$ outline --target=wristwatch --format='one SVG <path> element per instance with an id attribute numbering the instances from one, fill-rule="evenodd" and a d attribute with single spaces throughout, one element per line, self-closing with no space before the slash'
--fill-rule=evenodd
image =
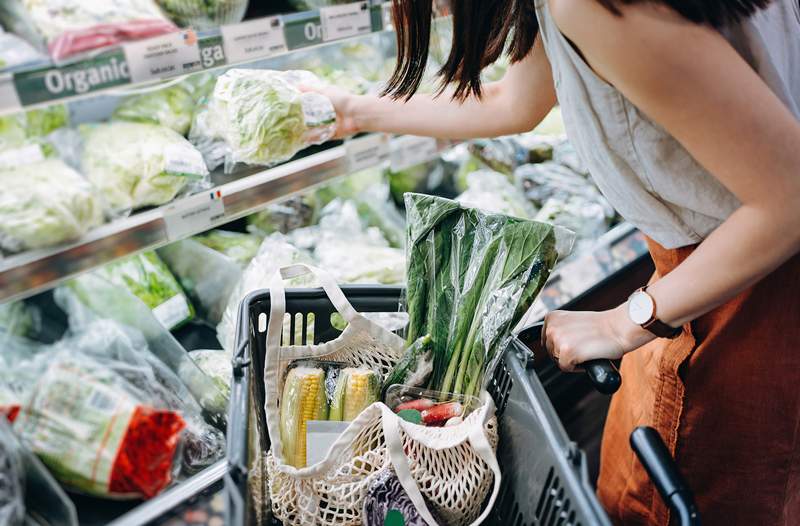
<path id="1" fill-rule="evenodd" d="M 657 318 L 655 300 L 647 291 L 647 287 L 642 287 L 636 291 L 629 297 L 627 305 L 628 313 L 631 321 L 661 338 L 675 338 L 681 333 L 681 327 L 675 328 L 663 322 Z"/>

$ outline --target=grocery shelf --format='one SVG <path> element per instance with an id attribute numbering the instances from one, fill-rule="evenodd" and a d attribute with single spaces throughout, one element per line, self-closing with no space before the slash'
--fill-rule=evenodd
<path id="1" fill-rule="evenodd" d="M 161 207 L 140 212 L 98 227 L 75 243 L 46 249 L 28 251 L 0 259 L 0 302 L 24 298 L 52 287 L 64 280 L 120 257 L 160 246 L 219 226 L 249 214 L 271 203 L 351 172 L 351 159 L 346 145 L 338 145 L 268 169 L 251 168 L 235 175 L 212 174 L 213 187 L 199 194 L 182 198 Z M 451 146 L 450 141 L 437 141 L 436 146 L 437 153 Z M 364 162 L 358 162 L 359 170 L 368 167 Z M 384 162 L 376 156 L 373 165 Z M 399 141 L 398 148 L 406 146 L 405 142 Z"/>
<path id="2" fill-rule="evenodd" d="M 369 0 L 324 9 L 342 9 L 351 6 L 369 12 L 369 24 L 338 30 L 324 20 L 320 9 L 256 19 L 196 33 L 189 30 L 106 48 L 66 63 L 42 62 L 10 69 L 0 73 L 0 115 L 57 102 L 63 102 L 91 97 L 101 93 L 138 87 L 200 71 L 253 63 L 302 49 L 389 29 L 387 4 L 380 0 Z M 148 42 L 177 46 L 176 42 L 194 41 L 196 35 L 196 50 L 189 63 L 184 60 L 187 55 L 176 53 L 172 64 L 155 58 L 150 62 L 141 59 L 143 46 Z M 261 46 L 248 45 L 256 41 L 268 43 Z M 132 58 L 137 64 L 129 64 Z"/>

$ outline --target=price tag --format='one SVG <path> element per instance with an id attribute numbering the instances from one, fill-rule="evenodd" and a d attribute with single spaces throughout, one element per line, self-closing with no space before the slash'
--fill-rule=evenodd
<path id="1" fill-rule="evenodd" d="M 193 30 L 184 30 L 136 42 L 125 44 L 123 48 L 132 82 L 141 82 L 177 76 L 199 70 L 202 66 L 197 36 Z"/>
<path id="2" fill-rule="evenodd" d="M 371 16 L 368 2 L 359 2 L 355 3 L 336 6 L 320 7 L 320 14 L 322 29 L 322 37 L 324 41 L 328 41 L 352 37 L 358 35 L 370 33 L 372 29 L 371 20 Z"/>
<path id="3" fill-rule="evenodd" d="M 347 160 L 350 173 L 357 172 L 381 164 L 390 159 L 388 137 L 384 134 L 372 134 L 349 140 L 345 142 Z"/>
<path id="4" fill-rule="evenodd" d="M 21 109 L 21 105 L 15 86 L 13 79 L 13 75 L 9 74 L 4 75 L 0 75 L 0 111 L 13 110 Z"/>
<path id="5" fill-rule="evenodd" d="M 222 25 L 221 30 L 226 58 L 229 64 L 267 57 L 288 51 L 287 45 L 280 17 L 268 17 L 231 25 Z"/>
<path id="6" fill-rule="evenodd" d="M 163 215 L 168 239 L 172 242 L 214 227 L 215 223 L 224 217 L 224 204 L 220 190 L 215 190 L 183 198 L 164 207 Z"/>
<path id="7" fill-rule="evenodd" d="M 391 146 L 391 170 L 398 171 L 429 161 L 437 155 L 438 149 L 436 139 L 428 137 L 408 136 L 404 136 L 393 139 Z"/>

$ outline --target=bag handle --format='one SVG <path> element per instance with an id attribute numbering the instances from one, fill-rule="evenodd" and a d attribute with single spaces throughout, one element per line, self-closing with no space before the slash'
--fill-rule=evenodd
<path id="1" fill-rule="evenodd" d="M 411 473 L 408 460 L 403 447 L 399 427 L 399 417 L 384 405 L 383 407 L 382 424 L 387 448 L 391 463 L 397 475 L 401 485 L 422 517 L 430 526 L 434 526 L 438 524 L 429 511 L 421 492 Z M 491 512 L 499 494 L 501 483 L 501 471 L 494 452 L 485 434 L 484 427 L 493 413 L 494 406 L 492 400 L 484 401 L 483 411 L 485 416 L 480 420 L 480 425 L 474 425 L 468 436 L 468 441 L 479 458 L 487 464 L 493 473 L 494 477 L 492 493 L 483 512 L 470 526 L 479 526 Z"/>

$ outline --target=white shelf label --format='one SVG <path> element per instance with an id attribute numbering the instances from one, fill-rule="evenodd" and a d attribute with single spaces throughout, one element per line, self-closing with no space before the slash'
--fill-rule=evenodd
<path id="1" fill-rule="evenodd" d="M 13 110 L 21 109 L 20 101 L 16 91 L 15 85 L 13 79 L 13 75 L 9 74 L 0 75 L 0 111 Z"/>
<path id="2" fill-rule="evenodd" d="M 403 170 L 410 167 L 426 162 L 436 157 L 438 150 L 436 139 L 429 137 L 421 137 L 408 135 L 395 138 L 391 144 L 391 170 L 396 171 Z"/>
<path id="3" fill-rule="evenodd" d="M 257 19 L 237 24 L 221 26 L 221 31 L 226 59 L 229 64 L 267 57 L 288 51 L 281 18 L 276 16 L 267 18 Z"/>
<path id="4" fill-rule="evenodd" d="M 372 29 L 369 2 L 357 2 L 349 4 L 324 7 L 320 8 L 320 16 L 322 28 L 322 35 L 323 41 L 330 41 L 370 33 Z"/>
<path id="5" fill-rule="evenodd" d="M 365 136 L 349 140 L 345 142 L 346 153 L 349 172 L 351 173 L 357 172 L 381 164 L 390 159 L 388 137 L 384 134 L 371 134 Z"/>
<path id="6" fill-rule="evenodd" d="M 224 204 L 220 190 L 213 190 L 181 199 L 164 207 L 163 215 L 168 239 L 174 241 L 182 239 L 186 237 L 212 228 L 216 222 L 224 217 Z"/>
<path id="7" fill-rule="evenodd" d="M 197 35 L 193 30 L 184 30 L 136 42 L 125 44 L 123 47 L 130 74 L 131 81 L 135 83 L 173 77 L 199 70 L 202 67 Z"/>

